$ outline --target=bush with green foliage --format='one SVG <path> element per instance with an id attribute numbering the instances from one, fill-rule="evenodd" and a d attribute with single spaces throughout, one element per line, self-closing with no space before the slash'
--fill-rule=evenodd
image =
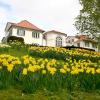
<path id="1" fill-rule="evenodd" d="M 24 44 L 24 39 L 22 37 L 10 36 L 9 38 L 8 36 L 7 42 L 10 43 L 14 41 L 17 41 L 23 44 Z"/>

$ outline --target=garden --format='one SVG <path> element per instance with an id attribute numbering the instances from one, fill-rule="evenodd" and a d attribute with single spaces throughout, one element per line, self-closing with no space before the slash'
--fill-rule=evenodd
<path id="1" fill-rule="evenodd" d="M 25 45 L 20 44 L 22 43 L 17 42 L 13 42 L 8 45 L 0 45 L 0 91 L 2 91 L 12 89 L 17 89 L 19 90 L 21 94 L 29 94 L 27 95 L 41 93 L 40 91 L 48 97 L 49 99 L 42 99 L 44 100 L 90 100 L 94 100 L 94 96 L 93 99 L 84 99 L 85 97 L 80 96 L 80 93 L 85 93 L 85 95 L 87 95 L 86 93 L 90 93 L 91 96 L 95 91 L 98 98 L 96 99 L 95 97 L 95 100 L 99 100 L 100 98 L 100 52 L 96 52 L 83 49 L 74 49 L 76 48 L 69 50 L 70 49 L 55 47 L 57 48 L 49 47 L 44 47 Z M 54 96 L 53 99 L 49 98 L 49 96 L 47 95 Z M 35 99 L 36 100 L 41 100 L 41 99 L 37 98 L 39 99 Z M 73 96 L 78 95 L 74 98 Z M 56 94 L 56 97 L 54 95 L 52 94 Z M 60 93 L 62 98 L 62 99 L 60 97 Z M 61 99 L 57 99 L 58 97 Z M 33 100 L 33 99 L 29 99 L 29 100 Z"/>

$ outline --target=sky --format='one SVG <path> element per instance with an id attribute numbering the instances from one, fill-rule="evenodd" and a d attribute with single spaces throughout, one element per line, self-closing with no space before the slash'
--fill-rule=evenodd
<path id="1" fill-rule="evenodd" d="M 75 20 L 75 19 L 79 14 L 81 7 L 80 3 L 79 5 L 79 0 L 0 0 L 0 41 L 4 35 L 5 37 L 5 33 L 4 30 L 7 22 L 11 22 L 16 23 L 20 22 L 22 20 L 27 20 L 35 25 L 40 28 L 46 31 L 53 30 L 55 30 L 63 32 L 69 35 L 74 35 L 78 32 L 73 24 L 74 24 Z"/>

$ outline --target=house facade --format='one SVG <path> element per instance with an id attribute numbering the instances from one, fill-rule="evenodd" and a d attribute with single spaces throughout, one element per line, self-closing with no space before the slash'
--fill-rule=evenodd
<path id="1" fill-rule="evenodd" d="M 5 33 L 5 38 L 2 40 L 5 42 L 7 42 L 7 38 L 11 36 L 23 37 L 21 38 L 23 38 L 25 43 L 28 44 L 35 44 L 33 43 L 40 45 L 42 45 L 43 41 L 43 34 L 44 30 L 40 29 L 34 25 L 29 22 L 25 20 L 21 21 L 22 22 L 15 24 L 17 23 L 14 23 L 8 22 L 6 26 L 5 31 L 6 35 Z"/>
<path id="2" fill-rule="evenodd" d="M 45 32 L 45 31 L 39 28 L 26 20 L 24 20 L 18 23 L 14 23 L 8 22 L 5 29 L 5 33 L 6 33 L 4 38 L 2 40 L 3 43 L 7 43 L 7 41 L 8 37 L 12 36 L 21 37 L 23 38 L 25 43 L 28 44 L 30 44 L 42 46 L 60 47 L 73 46 L 86 48 L 96 50 L 94 51 L 98 51 L 97 41 L 92 39 L 85 35 L 68 36 L 65 33 L 53 30 Z"/>
<path id="3" fill-rule="evenodd" d="M 98 42 L 97 41 L 92 39 L 85 35 L 78 35 L 74 36 L 68 36 L 66 40 L 66 45 L 69 46 L 73 46 L 85 48 L 90 49 L 97 51 L 98 51 Z"/>
<path id="4" fill-rule="evenodd" d="M 25 43 L 28 44 L 33 44 L 41 46 L 50 46 L 54 47 L 58 46 L 61 47 L 66 46 L 66 36 L 68 36 L 64 33 L 52 30 L 52 31 L 45 32 L 45 31 L 37 27 L 31 23 L 25 20 L 22 21 L 18 23 L 14 23 L 8 22 L 5 29 L 5 34 L 6 32 L 4 39 L 3 37 L 3 42 L 6 43 L 7 43 L 7 41 L 8 37 L 12 36 L 21 37 L 23 38 Z"/>
<path id="5" fill-rule="evenodd" d="M 67 34 L 53 30 L 51 31 L 45 32 L 44 35 L 44 42 L 45 46 L 49 46 L 58 47 L 62 47 L 66 46 L 66 42 Z"/>

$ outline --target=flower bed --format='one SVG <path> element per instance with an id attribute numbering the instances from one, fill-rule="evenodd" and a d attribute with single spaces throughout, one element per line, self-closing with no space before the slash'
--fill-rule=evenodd
<path id="1" fill-rule="evenodd" d="M 55 47 L 57 48 L 49 47 L 30 47 L 29 50 L 29 54 L 34 57 L 35 55 L 35 57 L 50 58 L 60 60 L 66 60 L 66 58 L 72 58 L 73 60 L 76 59 L 77 61 L 80 60 L 88 60 L 88 59 L 94 62 L 99 60 L 100 58 L 100 52 L 96 52 L 82 49 L 74 49 L 70 50 L 63 48 L 59 48 Z"/>
<path id="2" fill-rule="evenodd" d="M 66 58 L 66 61 L 53 59 L 48 58 L 32 57 L 28 55 L 21 57 L 21 59 L 8 55 L 3 54 L 1 55 L 0 56 L 0 88 L 6 88 L 12 86 L 16 85 L 14 84 L 20 85 L 20 86 L 23 92 L 31 93 L 37 90 L 38 89 L 46 89 L 50 91 L 56 91 L 59 89 L 66 89 L 70 91 L 77 90 L 82 90 L 87 91 L 89 90 L 100 89 L 100 59 L 97 61 L 92 62 L 92 61 L 88 59 L 84 60 L 76 60 L 75 58 L 73 59 L 72 57 Z M 98 54 L 95 56 L 99 57 Z M 61 52 L 60 50 L 59 52 Z M 83 52 L 82 50 L 81 52 Z"/>

